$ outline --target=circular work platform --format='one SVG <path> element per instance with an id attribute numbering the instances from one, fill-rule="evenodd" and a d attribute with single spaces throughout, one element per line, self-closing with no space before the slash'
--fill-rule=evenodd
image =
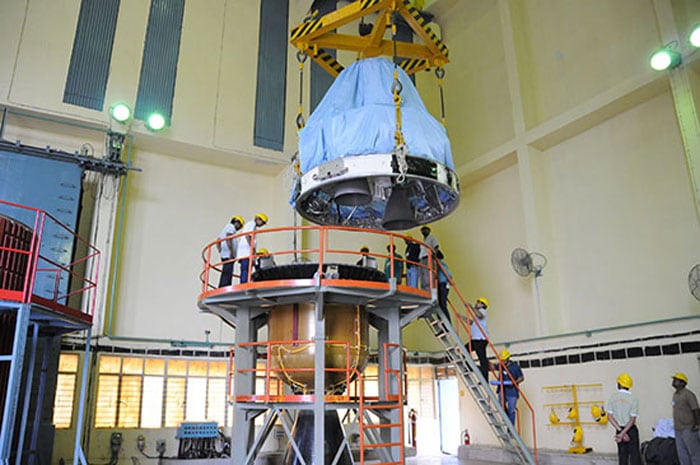
<path id="1" fill-rule="evenodd" d="M 255 271 L 252 276 L 253 281 L 287 280 L 290 279 L 313 279 L 319 270 L 319 263 L 300 263 L 298 264 L 283 265 Z M 384 273 L 374 268 L 338 263 L 322 264 L 324 277 L 332 279 L 356 280 L 378 282 L 387 282 L 387 278 Z"/>
<path id="2" fill-rule="evenodd" d="M 203 311 L 216 314 L 230 321 L 227 317 L 239 307 L 256 307 L 265 308 L 287 303 L 315 301 L 320 292 L 324 295 L 324 302 L 341 302 L 367 306 L 371 308 L 400 308 L 403 314 L 428 308 L 435 303 L 431 292 L 403 284 L 395 285 L 388 281 L 383 273 L 377 269 L 345 264 L 324 264 L 322 276 L 318 275 L 319 263 L 305 263 L 279 266 L 256 271 L 251 282 L 223 287 L 199 294 L 198 307 Z"/>

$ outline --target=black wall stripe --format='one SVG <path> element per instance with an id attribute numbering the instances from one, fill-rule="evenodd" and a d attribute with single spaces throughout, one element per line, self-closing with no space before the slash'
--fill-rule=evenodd
<path id="1" fill-rule="evenodd" d="M 523 368 L 552 367 L 564 365 L 575 365 L 597 361 L 618 361 L 632 358 L 666 356 L 676 356 L 682 354 L 700 354 L 700 340 L 685 341 L 659 345 L 663 339 L 694 337 L 696 339 L 700 334 L 700 330 L 689 331 L 670 334 L 655 335 L 638 338 L 581 345 L 518 353 L 513 353 L 514 360 Z M 436 365 L 450 364 L 452 362 L 445 356 L 422 357 L 409 355 L 408 359 L 409 363 L 430 363 Z M 562 355 L 563 351 L 576 351 L 576 353 Z M 626 348 L 609 348 L 625 344 Z M 491 360 L 496 361 L 492 356 Z"/>
<path id="2" fill-rule="evenodd" d="M 254 145 L 282 152 L 284 143 L 284 134 L 286 91 L 288 13 L 289 6 L 287 1 L 273 0 L 262 0 L 260 12 L 256 99 L 254 131 Z"/>
<path id="3" fill-rule="evenodd" d="M 63 102 L 95 110 L 102 111 L 104 107 L 104 100 L 106 89 L 120 0 L 82 0 L 74 41 L 68 73 L 64 90 Z"/>
<path id="4" fill-rule="evenodd" d="M 319 65 L 313 61 L 311 62 L 310 83 L 310 112 L 313 112 L 324 96 L 334 81 L 335 78 L 326 71 Z M 319 17 L 336 10 L 337 0 L 317 0 L 312 4 L 312 9 L 318 9 Z M 326 52 L 334 58 L 338 55 L 335 50 L 326 50 Z"/>
<path id="5" fill-rule="evenodd" d="M 149 17 L 142 60 L 140 79 L 134 114 L 136 118 L 144 120 L 153 112 L 158 112 L 166 118 L 166 125 L 170 125 L 175 86 L 185 0 L 152 0 Z"/>
<path id="6" fill-rule="evenodd" d="M 413 31 L 406 21 L 401 16 L 397 15 L 396 18 L 397 31 L 396 34 L 396 40 L 402 42 L 413 43 Z M 415 86 L 415 75 L 411 74 L 409 77 Z M 397 60 L 399 65 L 403 62 L 410 59 L 404 59 L 398 58 Z"/>

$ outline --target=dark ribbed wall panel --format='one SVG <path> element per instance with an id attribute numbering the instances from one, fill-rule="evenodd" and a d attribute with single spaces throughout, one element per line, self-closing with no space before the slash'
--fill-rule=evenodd
<path id="1" fill-rule="evenodd" d="M 63 102 L 95 110 L 102 111 L 104 106 L 104 100 L 108 77 L 114 37 L 120 0 L 82 0 L 70 63 L 64 91 Z"/>
<path id="2" fill-rule="evenodd" d="M 397 25 L 396 40 L 402 42 L 413 43 L 413 31 L 409 25 L 402 18 L 397 19 Z M 415 74 L 408 75 L 415 85 Z M 399 64 L 406 60 L 404 59 L 399 59 Z"/>
<path id="3" fill-rule="evenodd" d="M 286 79 L 287 60 L 288 6 L 288 0 L 261 0 L 258 57 L 256 100 L 254 134 L 254 145 L 279 151 L 283 149 L 284 138 Z"/>
<path id="4" fill-rule="evenodd" d="M 167 125 L 170 125 L 177 70 L 185 0 L 152 0 L 149 17 L 143 54 L 138 92 L 134 114 L 136 118 L 144 120 L 153 112 L 158 112 L 164 116 Z"/>
<path id="5" fill-rule="evenodd" d="M 322 99 L 333 82 L 335 78 L 314 61 L 308 60 L 311 62 L 310 85 L 310 112 L 313 112 Z M 337 4 L 337 0 L 316 0 L 312 6 L 312 11 L 318 9 L 320 17 L 335 10 Z M 327 51 L 331 56 L 336 57 L 337 55 L 336 51 L 328 49 Z"/>

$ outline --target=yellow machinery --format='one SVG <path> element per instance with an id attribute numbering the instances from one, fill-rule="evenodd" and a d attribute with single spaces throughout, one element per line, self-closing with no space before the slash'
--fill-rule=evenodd
<path id="1" fill-rule="evenodd" d="M 448 49 L 430 28 L 420 11 L 404 0 L 359 0 L 319 18 L 313 13 L 291 31 L 291 43 L 303 53 L 307 55 L 333 76 L 337 76 L 345 68 L 326 50 L 343 50 L 357 52 L 360 57 L 365 58 L 380 56 L 394 56 L 405 59 L 400 66 L 409 74 L 433 67 L 440 68 L 448 62 Z M 394 41 L 385 39 L 386 30 L 391 27 L 395 29 L 396 25 L 392 18 L 395 14 L 399 15 L 422 40 L 425 44 L 418 44 Z M 357 36 L 339 33 L 336 29 L 377 13 L 377 19 L 367 35 Z"/>

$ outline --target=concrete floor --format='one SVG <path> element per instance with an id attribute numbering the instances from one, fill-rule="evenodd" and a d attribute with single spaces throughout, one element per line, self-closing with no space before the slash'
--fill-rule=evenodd
<path id="1" fill-rule="evenodd" d="M 476 460 L 470 460 L 460 459 L 456 456 L 446 455 L 440 456 L 426 456 L 410 457 L 406 459 L 406 464 L 409 465 L 504 465 L 503 462 L 495 462 Z"/>

